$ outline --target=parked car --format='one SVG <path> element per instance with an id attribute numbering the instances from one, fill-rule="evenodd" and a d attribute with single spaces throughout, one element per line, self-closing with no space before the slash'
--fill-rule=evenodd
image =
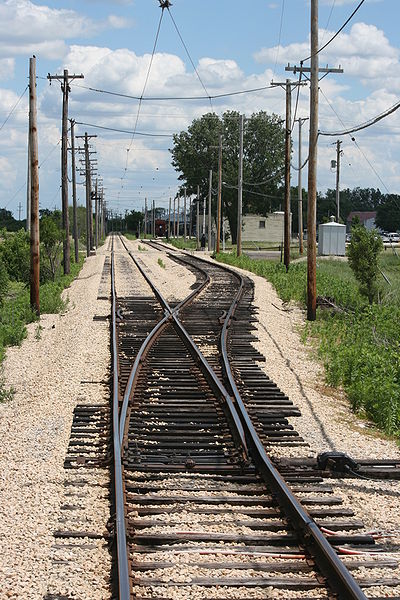
<path id="1" fill-rule="evenodd" d="M 393 243 L 397 243 L 400 242 L 400 236 L 398 233 L 394 232 L 390 233 L 388 233 L 388 237 L 389 241 Z"/>

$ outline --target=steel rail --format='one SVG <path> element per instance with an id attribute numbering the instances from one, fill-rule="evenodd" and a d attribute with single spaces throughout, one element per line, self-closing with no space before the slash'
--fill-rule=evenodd
<path id="1" fill-rule="evenodd" d="M 240 419 L 230 395 L 208 362 L 176 316 L 178 312 L 183 306 L 187 306 L 192 299 L 209 283 L 209 277 L 207 274 L 207 280 L 189 295 L 187 298 L 172 309 L 146 273 L 141 265 L 127 247 L 121 237 L 121 240 L 129 255 L 169 315 L 173 320 L 178 334 L 187 347 L 193 357 L 199 364 L 209 384 L 217 395 L 227 407 L 230 419 L 233 424 L 232 432 L 237 444 L 242 450 L 242 457 L 244 462 L 248 463 L 248 454 L 246 441 L 243 427 Z M 137 370 L 140 365 L 140 361 L 136 362 L 132 369 L 124 395 L 122 412 L 126 421 L 126 417 L 133 384 L 137 377 Z M 120 434 L 121 444 L 123 443 L 121 434 L 126 428 L 125 421 L 120 420 Z"/>
<path id="2" fill-rule="evenodd" d="M 240 274 L 224 266 L 222 268 L 236 275 L 240 282 L 240 286 L 233 302 L 225 318 L 221 334 L 221 347 L 224 371 L 227 378 L 246 432 L 249 447 L 253 450 L 251 454 L 256 465 L 266 481 L 275 494 L 296 531 L 298 531 L 303 539 L 306 546 L 316 558 L 317 565 L 329 583 L 332 590 L 339 594 L 343 600 L 367 600 L 365 595 L 349 571 L 337 555 L 335 551 L 318 526 L 299 501 L 269 458 L 249 416 L 236 385 L 232 372 L 228 355 L 227 346 L 228 329 L 240 300 L 244 287 L 244 279 Z"/>
<path id="3" fill-rule="evenodd" d="M 330 585 L 333 591 L 340 594 L 340 598 L 344 600 L 366 600 L 366 596 L 351 574 L 340 559 L 327 539 L 294 494 L 268 456 L 249 416 L 236 385 L 231 369 L 227 348 L 228 329 L 240 300 L 244 287 L 244 279 L 241 274 L 224 265 L 217 265 L 235 276 L 241 283 L 224 321 L 220 340 L 224 371 L 229 384 L 246 433 L 247 441 L 251 451 L 251 455 L 263 478 L 275 494 L 294 528 L 301 536 L 306 546 L 314 556 L 318 566 Z M 173 255 L 177 259 L 184 263 L 193 265 L 184 259 Z M 196 256 L 197 261 L 209 262 Z"/>
<path id="4" fill-rule="evenodd" d="M 111 262 L 112 316 L 112 350 L 113 372 L 113 440 L 114 462 L 114 479 L 115 501 L 116 523 L 116 539 L 118 574 L 118 580 L 119 600 L 130 600 L 130 581 L 128 555 L 126 539 L 125 504 L 123 481 L 121 453 L 121 446 L 119 440 L 119 397 L 118 364 L 117 325 L 117 316 L 115 282 L 114 245 L 114 236 L 112 236 Z"/>

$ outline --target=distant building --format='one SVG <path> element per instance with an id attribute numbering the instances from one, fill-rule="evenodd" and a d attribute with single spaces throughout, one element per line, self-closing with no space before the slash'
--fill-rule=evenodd
<path id="1" fill-rule="evenodd" d="M 360 223 L 364 225 L 367 230 L 371 230 L 376 228 L 376 222 L 375 224 L 376 215 L 376 211 L 353 211 L 348 214 L 346 227 L 347 231 L 350 231 L 352 222 L 355 217 L 358 217 Z"/>
<path id="2" fill-rule="evenodd" d="M 243 215 L 243 222 L 242 241 L 259 241 L 279 243 L 283 243 L 284 231 L 284 212 L 277 211 L 269 214 L 266 216 L 254 214 Z"/>

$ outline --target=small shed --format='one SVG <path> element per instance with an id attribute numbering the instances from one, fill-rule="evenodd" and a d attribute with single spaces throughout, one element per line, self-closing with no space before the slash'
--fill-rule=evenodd
<path id="1" fill-rule="evenodd" d="M 335 222 L 334 217 L 331 217 L 331 222 L 319 225 L 318 250 L 318 255 L 326 255 L 345 256 L 345 246 L 346 226 Z"/>

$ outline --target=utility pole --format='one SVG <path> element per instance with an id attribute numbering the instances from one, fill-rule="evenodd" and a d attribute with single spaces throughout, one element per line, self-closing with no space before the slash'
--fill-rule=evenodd
<path id="1" fill-rule="evenodd" d="M 203 201 L 203 217 L 202 230 L 202 234 L 206 235 L 205 234 L 206 230 L 206 199 L 204 196 Z"/>
<path id="2" fill-rule="evenodd" d="M 19 202 L 18 207 L 18 219 L 20 222 L 21 218 L 21 214 L 22 206 L 21 202 Z"/>
<path id="3" fill-rule="evenodd" d="M 144 232 L 144 239 L 146 239 L 147 229 L 148 212 L 147 203 L 147 198 L 145 198 L 145 215 Z"/>
<path id="4" fill-rule="evenodd" d="M 212 183 L 213 173 L 211 169 L 209 172 L 209 183 L 208 204 L 208 251 L 211 251 L 211 215 L 212 193 Z"/>
<path id="5" fill-rule="evenodd" d="M 196 216 L 196 245 L 197 251 L 200 247 L 200 230 L 199 225 L 200 225 L 199 221 L 200 205 L 199 207 L 200 201 L 200 188 L 198 184 L 197 187 L 197 200 L 196 207 L 197 205 Z"/>
<path id="6" fill-rule="evenodd" d="M 98 180 L 96 177 L 95 190 L 95 244 L 97 250 L 98 244 Z"/>
<path id="7" fill-rule="evenodd" d="M 28 127 L 28 144 L 27 179 L 26 202 L 26 230 L 30 233 L 31 213 L 31 156 L 30 141 L 30 137 L 29 124 Z"/>
<path id="8" fill-rule="evenodd" d="M 85 132 L 84 136 L 76 136 L 76 138 L 80 138 L 84 139 L 85 170 L 86 198 L 86 249 L 87 257 L 91 256 L 90 255 L 90 251 L 92 247 L 92 236 L 93 220 L 91 198 L 91 167 L 90 162 L 89 143 L 89 139 L 93 137 L 98 137 L 95 135 L 90 136 Z"/>
<path id="9" fill-rule="evenodd" d="M 193 220 L 192 215 L 192 199 L 190 196 L 189 201 L 189 238 L 191 241 L 192 233 Z"/>
<path id="10" fill-rule="evenodd" d="M 186 241 L 187 233 L 187 204 L 186 187 L 184 187 L 184 241 Z"/>
<path id="11" fill-rule="evenodd" d="M 173 237 L 176 238 L 176 196 L 174 197 L 173 206 Z"/>
<path id="12" fill-rule="evenodd" d="M 178 193 L 177 202 L 177 238 L 179 238 L 180 232 L 180 196 Z"/>
<path id="13" fill-rule="evenodd" d="M 154 240 L 155 236 L 155 200 L 153 200 L 152 203 L 152 237 Z"/>
<path id="14" fill-rule="evenodd" d="M 222 133 L 219 136 L 219 149 L 218 172 L 218 191 L 217 214 L 217 225 L 216 252 L 219 253 L 220 251 L 220 243 L 221 223 L 222 185 Z"/>
<path id="15" fill-rule="evenodd" d="M 36 59 L 34 55 L 30 60 L 29 79 L 29 137 L 31 186 L 30 197 L 31 201 L 30 212 L 30 306 L 39 316 L 40 312 L 40 298 L 39 291 L 40 278 L 39 211 L 39 175 L 38 152 L 37 110 L 36 81 Z"/>
<path id="16" fill-rule="evenodd" d="M 73 208 L 73 229 L 74 247 L 75 263 L 78 263 L 79 259 L 78 230 L 77 221 L 77 200 L 76 177 L 75 150 L 75 131 L 74 133 L 75 120 L 70 119 L 71 127 L 71 157 L 72 179 Z"/>
<path id="17" fill-rule="evenodd" d="M 302 196 L 302 159 L 301 132 L 302 124 L 309 118 L 300 118 L 296 119 L 299 125 L 299 138 L 298 161 L 298 221 L 299 243 L 299 253 L 303 254 L 304 250 L 303 245 L 303 219 Z"/>
<path id="18" fill-rule="evenodd" d="M 316 318 L 316 207 L 317 185 L 317 152 L 318 130 L 318 67 L 319 63 L 318 48 L 318 0 L 311 0 L 311 64 L 310 79 L 311 83 L 310 94 L 310 121 L 309 144 L 308 187 L 307 243 L 307 319 L 313 322 Z"/>
<path id="19" fill-rule="evenodd" d="M 342 143 L 341 139 L 336 141 L 336 151 L 337 155 L 336 164 L 336 222 L 339 223 L 340 219 L 340 189 L 339 185 L 340 177 L 340 159 L 342 152 L 340 147 Z"/>
<path id="20" fill-rule="evenodd" d="M 61 82 L 61 89 L 63 94 L 62 117 L 62 134 L 61 157 L 61 179 L 62 201 L 62 224 L 64 232 L 63 249 L 63 264 L 64 274 L 70 274 L 70 251 L 69 228 L 68 199 L 68 186 L 67 163 L 68 135 L 68 96 L 70 91 L 69 82 L 71 80 L 85 77 L 82 75 L 69 75 L 67 69 L 64 69 L 63 75 L 51 75 L 49 73 L 47 77 L 50 82 L 55 79 Z"/>
<path id="21" fill-rule="evenodd" d="M 168 240 L 170 239 L 171 233 L 171 196 L 169 199 L 169 203 L 168 220 Z"/>
<path id="22" fill-rule="evenodd" d="M 311 85 L 310 88 L 310 120 L 309 143 L 308 178 L 307 244 L 307 319 L 313 322 L 316 318 L 316 207 L 317 185 L 317 151 L 318 129 L 318 76 L 320 72 L 325 73 L 343 73 L 342 69 L 319 68 L 318 41 L 318 0 L 311 0 L 311 67 L 291 67 L 289 64 L 285 69 L 286 71 L 299 72 L 309 72 Z"/>
<path id="23" fill-rule="evenodd" d="M 306 82 L 292 82 L 287 78 L 285 83 L 274 83 L 271 85 L 283 87 L 286 92 L 286 106 L 285 129 L 285 176 L 284 199 L 284 263 L 287 271 L 289 270 L 290 260 L 290 244 L 291 240 L 290 229 L 290 218 L 291 214 L 290 201 L 290 185 L 291 139 L 291 93 L 292 87 L 306 85 Z"/>
<path id="24" fill-rule="evenodd" d="M 243 183 L 243 147 L 244 125 L 244 114 L 240 115 L 239 130 L 239 162 L 238 185 L 238 202 L 237 225 L 237 257 L 240 257 L 242 253 L 242 205 Z"/>

